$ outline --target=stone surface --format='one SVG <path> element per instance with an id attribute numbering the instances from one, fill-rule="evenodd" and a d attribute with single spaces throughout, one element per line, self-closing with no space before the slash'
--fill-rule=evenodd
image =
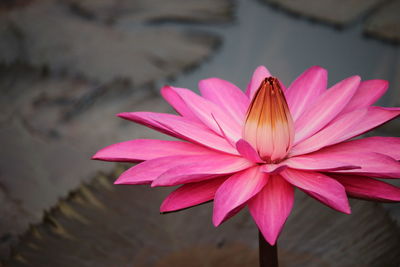
<path id="1" fill-rule="evenodd" d="M 124 81 L 101 83 L 74 76 L 74 72 L 60 73 L 44 68 L 34 68 L 13 63 L 13 66 L 0 67 L 0 132 L 2 155 L 0 162 L 0 247 L 0 258 L 8 256 L 9 244 L 17 245 L 17 236 L 31 223 L 40 221 L 43 210 L 55 204 L 58 198 L 65 196 L 69 190 L 78 187 L 81 180 L 87 181 L 96 170 L 108 170 L 114 164 L 93 162 L 88 159 L 96 150 L 111 143 L 137 138 L 162 136 L 152 131 L 113 117 L 116 112 L 138 110 L 171 111 L 152 89 L 160 89 L 150 86 L 143 88 L 133 87 Z M 360 74 L 363 79 L 383 78 L 391 81 L 391 88 L 379 103 L 388 106 L 400 106 L 400 66 L 399 47 L 361 37 L 361 27 L 350 27 L 342 31 L 336 31 L 329 27 L 296 19 L 257 1 L 238 1 L 237 23 L 228 27 L 211 25 L 196 27 L 204 32 L 212 32 L 224 38 L 224 45 L 216 57 L 195 71 L 180 75 L 173 85 L 195 89 L 198 81 L 203 78 L 217 76 L 234 82 L 244 88 L 253 69 L 260 64 L 264 64 L 287 85 L 308 66 L 319 64 L 329 70 L 330 84 L 351 75 Z M 118 18 L 110 22 L 106 15 L 87 16 L 64 1 L 68 15 L 87 23 L 133 34 L 129 31 L 137 28 L 132 16 L 118 14 Z M 4 59 L 11 64 L 19 54 L 18 45 L 19 40 L 13 29 L 0 22 L 0 35 L 8 38 L 1 37 L 0 50 L 8 49 Z M 159 260 L 168 263 L 181 257 L 186 250 L 195 253 L 212 253 L 221 249 L 215 247 L 199 245 L 176 251 Z M 239 248 L 254 254 L 255 244 L 243 242 L 228 245 L 223 255 L 237 254 Z M 145 26 L 170 27 L 192 30 L 193 24 L 175 24 L 179 20 L 168 19 L 168 24 L 158 20 L 151 21 Z M 399 128 L 388 125 L 379 134 L 395 135 L 400 133 Z M 248 234 L 252 242 L 256 241 L 255 226 L 251 223 L 252 233 Z M 399 204 L 389 204 L 393 211 L 399 215 Z M 210 218 L 198 222 L 211 228 Z M 306 260 L 311 256 L 306 252 L 299 252 L 301 258 Z M 159 203 L 150 210 L 156 213 Z M 18 10 L 19 4 L 12 7 L 13 12 Z M 184 59 L 198 61 L 188 55 Z M 144 260 L 148 254 L 142 253 Z M 13 2 L 23 2 L 16 0 L 7 0 Z M 283 243 L 282 252 L 286 251 Z"/>
<path id="2" fill-rule="evenodd" d="M 214 228 L 211 223 L 212 207 L 208 204 L 179 212 L 162 215 L 158 212 L 160 203 L 169 190 L 144 186 L 113 186 L 112 182 L 121 170 L 116 169 L 115 174 L 107 176 L 103 174 L 97 175 L 92 182 L 80 186 L 78 190 L 71 192 L 67 198 L 62 200 L 50 211 L 46 213 L 42 223 L 31 227 L 14 250 L 12 258 L 4 266 L 33 266 L 37 267 L 58 266 L 158 266 L 256 266 L 258 260 L 257 251 L 257 229 L 249 214 L 243 211 L 218 228 Z M 358 200 L 352 201 L 352 215 L 344 215 L 330 209 L 302 193 L 297 192 L 295 206 L 279 241 L 281 266 L 397 266 L 400 262 L 400 253 L 398 246 L 400 239 L 400 229 L 391 221 L 382 207 L 376 204 Z"/>
<path id="3" fill-rule="evenodd" d="M 90 80 L 104 83 L 120 79 L 129 81 L 135 86 L 142 86 L 157 79 L 173 76 L 188 68 L 193 66 L 209 54 L 218 43 L 218 38 L 208 33 L 190 32 L 179 29 L 175 26 L 150 25 L 151 19 L 147 16 L 141 16 L 142 11 L 132 10 L 130 16 L 138 18 L 132 22 L 129 31 L 124 27 L 108 26 L 101 22 L 82 17 L 80 13 L 76 14 L 68 5 L 55 0 L 40 0 L 21 8 L 13 10 L 4 14 L 1 19 L 0 37 L 5 40 L 7 48 L 0 51 L 0 62 L 23 62 L 36 67 L 43 67 L 53 73 L 85 78 Z M 171 14 L 160 5 L 155 5 L 151 8 L 157 15 L 172 19 L 183 13 L 188 19 L 192 13 L 196 19 L 197 13 L 184 9 L 187 5 L 185 1 L 175 1 L 183 6 Z M 214 9 L 206 4 L 203 16 L 199 21 L 205 21 L 208 17 L 207 9 Z M 231 18 L 229 14 L 229 6 L 220 6 L 226 12 L 223 17 L 227 20 Z M 211 12 L 211 19 L 216 16 Z M 220 0 L 224 3 L 230 3 L 225 0 Z M 134 6 L 135 0 L 129 5 Z"/>
<path id="4" fill-rule="evenodd" d="M 352 22 L 373 8 L 382 3 L 386 0 L 264 0 L 265 2 L 273 4 L 295 13 L 313 18 L 318 20 L 337 25 L 342 26 Z"/>
<path id="5" fill-rule="evenodd" d="M 167 5 L 164 0 L 73 0 L 61 0 L 66 3 L 70 4 L 74 9 L 90 18 L 95 18 L 108 23 L 113 23 L 117 21 L 124 20 L 124 22 L 144 23 L 166 22 L 170 21 L 189 22 L 204 22 L 208 23 L 217 22 L 224 22 L 229 21 L 233 11 L 233 2 L 226 0 L 221 0 L 217 1 L 211 0 L 204 0 L 200 1 L 194 0 L 169 0 Z"/>
<path id="6" fill-rule="evenodd" d="M 400 0 L 262 0 L 265 2 L 283 9 L 297 16 L 306 17 L 321 22 L 333 25 L 342 28 L 348 26 L 353 23 L 358 22 L 364 23 L 366 17 L 366 21 L 364 25 L 364 32 L 369 36 L 388 41 L 396 44 L 400 43 L 400 21 L 399 17 L 400 11 Z"/>
<path id="7" fill-rule="evenodd" d="M 43 211 L 47 209 L 70 190 L 77 187 L 81 181 L 89 179 L 98 170 L 110 170 L 114 165 L 90 161 L 90 157 L 100 148 L 115 142 L 138 138 L 165 138 L 140 126 L 120 120 L 113 115 L 120 112 L 148 109 L 163 112 L 172 111 L 161 98 L 153 85 L 186 71 L 198 65 L 212 54 L 220 40 L 216 35 L 209 32 L 193 30 L 193 25 L 153 23 L 150 15 L 141 15 L 144 11 L 132 10 L 113 16 L 113 24 L 98 17 L 90 18 L 75 8 L 72 1 L 46 0 L 10 1 L 8 5 L 0 5 L 0 146 L 3 153 L 0 162 L 0 259 L 8 258 L 9 246 L 16 243 L 17 237 L 29 224 L 40 221 Z M 179 20 L 180 15 L 199 23 L 230 21 L 231 17 L 231 1 L 221 0 L 216 6 L 198 5 L 182 0 L 174 3 L 181 3 L 182 8 L 176 8 L 172 14 L 161 6 L 152 7 L 154 14 L 169 20 Z M 119 20 L 126 16 L 132 20 L 129 29 L 121 25 Z M 144 4 L 139 1 L 130 1 L 129 5 L 133 8 L 132 2 Z"/>
<path id="8" fill-rule="evenodd" d="M 368 19 L 365 25 L 365 30 L 367 34 L 398 43 L 400 43 L 400 0 L 394 0 L 384 6 L 371 16 Z"/>

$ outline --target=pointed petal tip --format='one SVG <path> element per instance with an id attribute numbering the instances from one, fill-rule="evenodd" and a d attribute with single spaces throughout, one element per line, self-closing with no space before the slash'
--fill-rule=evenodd
<path id="1" fill-rule="evenodd" d="M 218 219 L 214 216 L 213 215 L 212 222 L 214 226 L 214 227 L 218 227 L 222 222 L 222 220 Z"/>
<path id="2" fill-rule="evenodd" d="M 120 118 L 127 119 L 128 117 L 129 112 L 122 112 L 115 115 Z"/>
<path id="3" fill-rule="evenodd" d="M 361 76 L 357 75 L 353 75 L 353 76 L 348 77 L 344 79 L 337 83 L 338 84 L 342 84 L 343 82 L 350 83 L 360 83 L 361 81 Z M 332 88 L 336 85 L 334 85 L 330 88 Z"/>
<path id="4" fill-rule="evenodd" d="M 324 73 L 327 73 L 327 70 L 321 66 L 317 65 L 315 65 L 311 67 L 307 70 L 312 71 L 320 71 Z"/>
<path id="5" fill-rule="evenodd" d="M 124 184 L 125 183 L 118 178 L 119 179 L 115 180 L 113 184 L 116 185 Z"/>
<path id="6" fill-rule="evenodd" d="M 158 179 L 156 179 L 150 183 L 150 187 L 152 188 L 159 187 L 166 187 L 179 185 L 177 184 L 171 185 L 167 182 L 169 181 L 161 180 L 157 178 Z"/>
<path id="7" fill-rule="evenodd" d="M 104 148 L 102 149 L 101 149 L 98 151 L 92 156 L 91 157 L 90 159 L 93 160 L 108 161 L 109 161 L 109 157 L 108 159 L 106 155 L 105 156 L 103 152 L 105 148 Z"/>
<path id="8" fill-rule="evenodd" d="M 372 81 L 378 82 L 382 84 L 382 86 L 387 87 L 385 88 L 389 87 L 389 81 L 381 79 L 375 79 Z"/>
<path id="9" fill-rule="evenodd" d="M 275 232 L 269 232 L 265 230 L 262 230 L 259 226 L 258 229 L 260 231 L 264 238 L 264 240 L 272 246 L 276 245 L 278 239 L 280 235 L 281 231 Z M 282 230 L 283 226 L 281 229 Z"/>
<path id="10" fill-rule="evenodd" d="M 201 87 L 206 84 L 210 82 L 216 82 L 221 81 L 221 79 L 216 77 L 211 77 L 203 79 L 198 82 L 198 86 Z"/>
<path id="11" fill-rule="evenodd" d="M 261 65 L 260 65 L 256 67 L 255 71 L 262 71 L 266 73 L 269 73 L 269 70 L 265 67 L 267 66 Z"/>
<path id="12" fill-rule="evenodd" d="M 161 95 L 163 95 L 167 92 L 166 91 L 171 89 L 171 86 L 167 85 L 164 85 L 160 90 Z"/>
<path id="13" fill-rule="evenodd" d="M 267 239 L 267 242 L 272 246 L 274 246 L 276 244 L 277 238 L 274 240 L 268 241 Z"/>
<path id="14" fill-rule="evenodd" d="M 93 156 L 92 155 L 90 159 L 93 160 L 101 160 L 101 159 L 98 154 L 100 153 L 98 152 L 96 152 Z"/>
<path id="15" fill-rule="evenodd" d="M 272 246 L 276 245 L 277 240 L 279 236 L 279 234 L 275 236 L 267 236 L 267 237 L 263 234 L 264 237 L 267 242 Z"/>
<path id="16" fill-rule="evenodd" d="M 159 210 L 161 214 L 172 211 L 172 209 L 169 209 L 167 204 L 168 202 L 167 198 L 166 200 L 163 201 L 161 205 Z"/>
<path id="17" fill-rule="evenodd" d="M 350 215 L 352 212 L 350 206 L 341 212 L 345 213 L 344 214 Z"/>
<path id="18" fill-rule="evenodd" d="M 350 76 L 349 79 L 356 81 L 361 81 L 361 76 L 357 75 L 353 75 L 355 76 Z"/>
<path id="19" fill-rule="evenodd" d="M 389 87 L 389 81 L 381 79 L 373 79 L 369 80 L 365 80 L 364 82 L 374 83 L 375 86 L 378 86 L 378 82 L 380 86 L 386 89 L 387 88 Z"/>
<path id="20" fill-rule="evenodd" d="M 161 184 L 157 182 L 157 179 L 153 181 L 150 185 L 151 188 L 158 187 L 158 186 L 162 186 L 163 185 L 159 185 Z"/>

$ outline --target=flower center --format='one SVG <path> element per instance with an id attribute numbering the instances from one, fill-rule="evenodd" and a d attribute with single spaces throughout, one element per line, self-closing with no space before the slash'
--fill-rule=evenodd
<path id="1" fill-rule="evenodd" d="M 284 159 L 291 147 L 294 137 L 293 121 L 281 86 L 279 80 L 274 77 L 268 77 L 262 81 L 249 107 L 243 131 L 243 138 L 251 144 L 258 152 L 261 158 L 269 163 L 276 163 Z"/>

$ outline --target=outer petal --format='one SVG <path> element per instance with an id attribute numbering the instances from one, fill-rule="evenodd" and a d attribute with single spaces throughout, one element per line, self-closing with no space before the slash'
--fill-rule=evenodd
<path id="1" fill-rule="evenodd" d="M 219 188 L 216 193 L 214 201 L 213 220 L 214 225 L 217 226 L 240 210 L 247 201 L 258 193 L 264 187 L 268 180 L 268 175 L 259 171 L 259 167 L 254 167 L 236 174 L 227 179 Z"/>
<path id="2" fill-rule="evenodd" d="M 336 210 L 347 214 L 351 214 L 350 208 L 344 187 L 340 183 L 333 179 L 327 176 L 320 173 L 314 172 L 307 172 L 298 170 L 290 169 L 286 169 L 281 172 L 281 174 L 288 182 L 297 187 L 303 190 L 308 194 L 330 207 Z"/>
<path id="3" fill-rule="evenodd" d="M 400 201 L 400 188 L 394 186 L 384 182 L 367 177 L 358 176 L 350 175 L 334 175 L 332 177 L 341 183 L 345 188 L 347 193 L 351 196 L 358 198 L 388 202 L 396 201 Z"/>
<path id="4" fill-rule="evenodd" d="M 397 160 L 400 160 L 400 137 L 368 137 L 366 138 L 353 140 L 341 143 L 321 149 L 320 151 L 323 153 L 329 153 L 352 152 L 362 153 L 369 152 L 374 152 L 386 155 L 391 157 Z"/>
<path id="5" fill-rule="evenodd" d="M 358 123 L 353 125 L 353 127 L 349 130 L 344 138 L 349 139 L 353 137 L 357 136 L 373 129 L 395 118 L 400 115 L 400 108 L 390 108 L 374 107 L 370 107 L 365 115 L 362 120 Z"/>
<path id="6" fill-rule="evenodd" d="M 203 125 L 182 117 L 170 114 L 147 112 L 129 112 L 117 114 L 120 117 L 142 124 L 159 131 L 175 137 L 207 146 L 211 148 L 233 154 L 238 154 L 237 150 L 233 147 L 230 144 L 227 140 L 215 134 Z"/>
<path id="7" fill-rule="evenodd" d="M 361 167 L 361 168 L 345 170 L 330 170 L 330 172 L 350 173 L 354 173 L 371 176 L 386 178 L 400 178 L 400 163 L 394 159 L 388 156 L 381 154 L 373 152 L 364 152 L 339 150 L 333 151 L 334 150 L 324 149 L 319 151 L 302 156 L 303 158 L 307 158 L 310 160 L 328 162 L 330 161 L 335 162 L 344 162 L 348 165 Z"/>
<path id="8" fill-rule="evenodd" d="M 356 76 L 353 76 L 338 83 L 321 95 L 314 105 L 304 112 L 298 119 L 295 124 L 296 132 L 295 140 L 294 144 L 296 144 L 317 132 L 329 123 L 338 115 L 351 99 L 357 89 L 360 82 L 360 77 Z"/>
<path id="9" fill-rule="evenodd" d="M 349 163 L 341 161 L 319 158 L 317 159 L 313 157 L 309 157 L 309 155 L 298 156 L 289 158 L 279 163 L 275 164 L 265 164 L 260 167 L 261 171 L 271 174 L 279 173 L 286 168 L 298 169 L 308 171 L 328 171 L 341 170 L 356 169 L 360 169 L 361 167 L 349 164 Z"/>
<path id="10" fill-rule="evenodd" d="M 165 100 L 181 115 L 186 118 L 196 122 L 202 122 L 195 115 L 187 106 L 187 105 L 182 99 L 173 89 L 171 86 L 165 86 L 161 89 L 161 93 Z"/>
<path id="11" fill-rule="evenodd" d="M 342 114 L 357 109 L 368 107 L 375 103 L 386 91 L 388 87 L 388 82 L 384 80 L 368 80 L 360 83 L 360 85 L 352 98 L 345 108 L 343 109 Z"/>
<path id="12" fill-rule="evenodd" d="M 359 169 L 345 170 L 331 171 L 338 173 L 357 174 L 365 176 L 371 176 L 379 178 L 400 178 L 400 163 L 394 159 L 388 156 L 382 154 L 371 152 L 363 152 L 359 153 L 355 152 L 341 153 L 340 152 L 336 153 L 324 154 L 316 152 L 314 156 L 320 158 L 322 157 L 334 159 L 340 159 L 347 162 L 347 163 L 362 167 Z"/>
<path id="13" fill-rule="evenodd" d="M 299 155 L 312 152 L 329 145 L 335 144 L 348 139 L 349 133 L 354 127 L 356 125 L 362 121 L 367 113 L 367 109 L 360 109 L 345 114 L 335 119 L 324 128 L 312 136 L 308 138 L 294 146 L 290 152 L 291 156 Z"/>
<path id="14" fill-rule="evenodd" d="M 209 179 L 219 176 L 234 173 L 249 168 L 255 164 L 241 157 L 226 155 L 210 155 L 206 156 L 190 156 L 176 160 L 180 162 L 180 164 L 174 166 L 164 173 L 152 183 L 152 187 L 159 186 L 173 186 L 186 183 L 197 182 L 202 180 Z"/>
<path id="15" fill-rule="evenodd" d="M 293 187 L 280 176 L 278 174 L 270 177 L 267 185 L 253 198 L 249 200 L 248 205 L 251 214 L 266 240 L 272 245 L 274 245 L 292 208 L 294 200 L 294 192 Z"/>
<path id="16" fill-rule="evenodd" d="M 217 78 L 209 78 L 199 82 L 199 89 L 203 97 L 209 100 L 223 108 L 229 115 L 239 123 L 242 124 L 250 101 L 246 95 L 235 85 L 227 81 Z"/>
<path id="17" fill-rule="evenodd" d="M 154 159 L 143 162 L 130 168 L 121 174 L 118 179 L 113 184 L 149 184 L 163 173 L 169 169 L 177 165 L 179 162 L 178 160 L 182 158 L 182 156 L 173 156 L 169 157 L 158 158 Z"/>
<path id="18" fill-rule="evenodd" d="M 257 152 L 248 142 L 243 139 L 241 139 L 236 143 L 236 147 L 240 154 L 245 158 L 253 162 L 257 163 L 261 163 L 266 162 L 262 160 Z"/>
<path id="19" fill-rule="evenodd" d="M 362 109 L 356 110 L 342 115 L 338 117 L 318 133 L 298 144 L 293 148 L 290 154 L 293 155 L 297 155 L 310 152 L 315 151 L 325 146 L 332 145 L 351 138 L 364 133 L 400 115 L 400 109 L 392 108 L 390 109 L 378 107 L 371 107 L 366 110 Z"/>
<path id="20" fill-rule="evenodd" d="M 180 187 L 168 195 L 168 196 L 163 202 L 160 208 L 160 212 L 167 212 L 179 210 L 198 205 L 205 202 L 212 200 L 214 197 L 215 193 L 220 186 L 228 177 L 223 177 L 200 182 L 186 184 Z"/>
<path id="21" fill-rule="evenodd" d="M 250 82 L 248 85 L 246 92 L 246 94 L 249 98 L 251 100 L 254 96 L 262 81 L 266 78 L 271 76 L 270 72 L 263 66 L 258 66 L 254 72 Z"/>
<path id="22" fill-rule="evenodd" d="M 162 157 L 180 155 L 191 155 L 212 154 L 217 152 L 202 146 L 186 142 L 161 140 L 143 139 L 132 140 L 118 143 L 108 146 L 98 151 L 92 158 L 98 160 L 122 162 L 134 162 L 148 160 Z"/>
<path id="23" fill-rule="evenodd" d="M 220 176 L 226 173 L 231 173 L 245 168 L 252 165 L 250 162 L 240 157 L 225 154 L 214 153 L 198 155 L 178 155 L 159 158 L 145 161 L 129 169 L 120 175 L 120 176 L 115 182 L 115 184 L 148 184 L 152 182 L 154 183 L 153 187 L 159 184 L 153 181 L 165 173 L 170 170 L 177 175 L 176 179 L 177 179 L 186 174 L 190 175 L 205 176 L 205 175 L 209 178 Z M 195 166 L 186 172 L 185 166 Z M 187 177 L 187 182 L 194 182 L 195 179 L 190 179 Z M 165 186 L 170 184 L 161 184 Z M 169 181 L 163 181 L 166 183 Z"/>
<path id="24" fill-rule="evenodd" d="M 284 165 L 290 168 L 303 170 L 322 171 L 344 170 L 353 169 L 360 169 L 361 167 L 355 165 L 351 165 L 351 164 L 345 161 L 341 161 L 330 159 L 326 159 L 322 157 L 318 158 L 311 156 L 307 155 L 298 156 L 289 158 L 277 165 Z"/>
<path id="25" fill-rule="evenodd" d="M 234 121 L 231 116 L 227 113 L 221 108 L 215 104 L 205 99 L 191 91 L 186 89 L 178 88 L 173 88 L 175 91 L 183 100 L 195 115 L 208 127 L 221 136 L 225 136 L 231 140 L 235 142 L 240 138 L 241 134 L 241 122 Z"/>
<path id="26" fill-rule="evenodd" d="M 295 122 L 303 112 L 312 105 L 327 88 L 327 71 L 319 66 L 313 66 L 307 70 L 302 74 L 290 85 L 288 89 L 285 93 L 286 97 L 290 110 L 293 119 Z"/>

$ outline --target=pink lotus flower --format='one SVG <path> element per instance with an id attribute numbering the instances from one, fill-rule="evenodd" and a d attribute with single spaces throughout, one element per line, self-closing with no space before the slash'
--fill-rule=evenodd
<path id="1" fill-rule="evenodd" d="M 161 212 L 175 211 L 214 200 L 213 222 L 216 227 L 246 206 L 269 244 L 274 244 L 292 208 L 294 199 L 294 187 L 298 188 L 329 207 L 347 214 L 351 213 L 347 196 L 382 201 L 400 201 L 400 189 L 374 178 L 400 178 L 400 138 L 388 137 L 372 137 L 349 140 L 400 115 L 400 108 L 387 108 L 371 106 L 387 90 L 388 82 L 381 80 L 369 80 L 361 82 L 358 76 L 348 78 L 327 89 L 327 71 L 320 67 L 312 67 L 300 75 L 286 90 L 277 78 L 272 77 L 265 67 L 260 66 L 255 71 L 245 93 L 233 84 L 217 78 L 203 80 L 199 82 L 200 96 L 187 89 L 165 86 L 161 92 L 163 96 L 180 115 L 148 112 L 130 112 L 118 114 L 122 118 L 136 122 L 182 140 L 172 141 L 140 139 L 114 144 L 99 151 L 93 158 L 108 161 L 143 162 L 125 171 L 117 180 L 115 184 L 149 184 L 153 187 L 182 185 L 168 196 L 161 205 Z"/>

